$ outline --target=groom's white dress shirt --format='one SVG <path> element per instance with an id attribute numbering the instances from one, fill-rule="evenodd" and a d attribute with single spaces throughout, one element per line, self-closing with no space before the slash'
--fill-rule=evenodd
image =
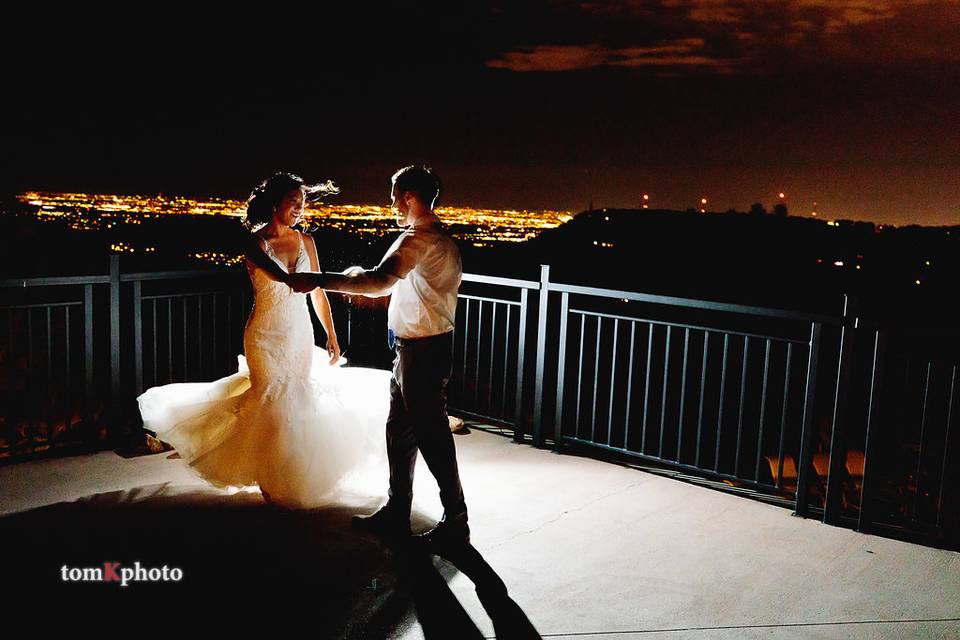
<path id="1" fill-rule="evenodd" d="M 410 271 L 393 285 L 388 310 L 388 326 L 399 338 L 422 338 L 445 333 L 454 330 L 457 295 L 462 275 L 462 264 L 459 250 L 440 222 L 435 222 L 409 228 L 401 234 L 386 253 L 383 261 L 396 252 L 403 263 L 415 265 Z"/>

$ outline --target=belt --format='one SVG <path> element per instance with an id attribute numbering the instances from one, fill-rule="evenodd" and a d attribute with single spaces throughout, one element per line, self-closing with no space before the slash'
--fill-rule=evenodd
<path id="1" fill-rule="evenodd" d="M 452 337 L 453 331 L 449 331 L 444 333 L 423 337 L 403 338 L 396 336 L 393 337 L 396 347 L 408 347 L 428 344 Z"/>

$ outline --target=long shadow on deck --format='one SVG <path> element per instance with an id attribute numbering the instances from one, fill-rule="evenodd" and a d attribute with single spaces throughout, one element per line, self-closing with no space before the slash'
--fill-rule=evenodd
<path id="1" fill-rule="evenodd" d="M 0 538 L 8 561 L 3 573 L 4 591 L 25 602 L 56 602 L 60 597 L 72 600 L 94 598 L 105 606 L 119 594 L 127 604 L 143 598 L 166 611 L 175 603 L 214 603 L 225 599 L 249 609 L 249 613 L 274 611 L 283 620 L 307 619 L 312 638 L 378 638 L 399 635 L 417 620 L 426 638 L 479 638 L 483 636 L 446 584 L 460 570 L 477 584 L 477 593 L 500 638 L 540 638 L 526 616 L 509 595 L 503 582 L 472 546 L 449 555 L 446 562 L 423 553 L 410 544 L 387 544 L 374 537 L 354 532 L 348 524 L 356 509 L 334 506 L 305 511 L 289 511 L 265 505 L 259 495 L 241 493 L 230 496 L 204 488 L 183 488 L 163 484 L 101 494 L 0 517 Z M 134 582 L 123 588 L 117 584 L 62 582 L 61 567 L 103 567 L 105 562 L 119 562 L 121 567 L 182 568 L 183 580 L 175 583 Z M 415 525 L 428 526 L 427 520 L 415 514 Z"/>

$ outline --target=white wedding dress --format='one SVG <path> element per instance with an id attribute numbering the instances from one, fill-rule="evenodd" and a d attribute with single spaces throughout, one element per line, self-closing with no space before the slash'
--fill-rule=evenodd
<path id="1" fill-rule="evenodd" d="M 244 355 L 238 356 L 239 372 L 209 383 L 176 383 L 151 388 L 137 398 L 145 427 L 172 446 L 199 476 L 219 487 L 250 487 L 258 485 L 275 503 L 292 508 L 309 508 L 336 501 L 357 472 L 376 464 L 385 471 L 385 424 L 389 407 L 389 371 L 367 368 L 330 366 L 328 352 L 316 346 L 305 294 L 293 292 L 287 285 L 270 279 L 261 268 L 250 266 L 250 274 L 256 299 L 244 333 Z M 309 270 L 309 260 L 301 239 L 295 271 Z M 266 254 L 286 269 L 264 242 Z"/>

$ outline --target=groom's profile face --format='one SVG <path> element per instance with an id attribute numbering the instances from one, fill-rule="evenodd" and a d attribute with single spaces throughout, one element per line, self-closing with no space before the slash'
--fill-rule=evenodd
<path id="1" fill-rule="evenodd" d="M 406 226 L 409 209 L 404 197 L 399 192 L 394 184 L 391 191 L 391 207 L 396 217 L 396 222 L 398 226 Z"/>

